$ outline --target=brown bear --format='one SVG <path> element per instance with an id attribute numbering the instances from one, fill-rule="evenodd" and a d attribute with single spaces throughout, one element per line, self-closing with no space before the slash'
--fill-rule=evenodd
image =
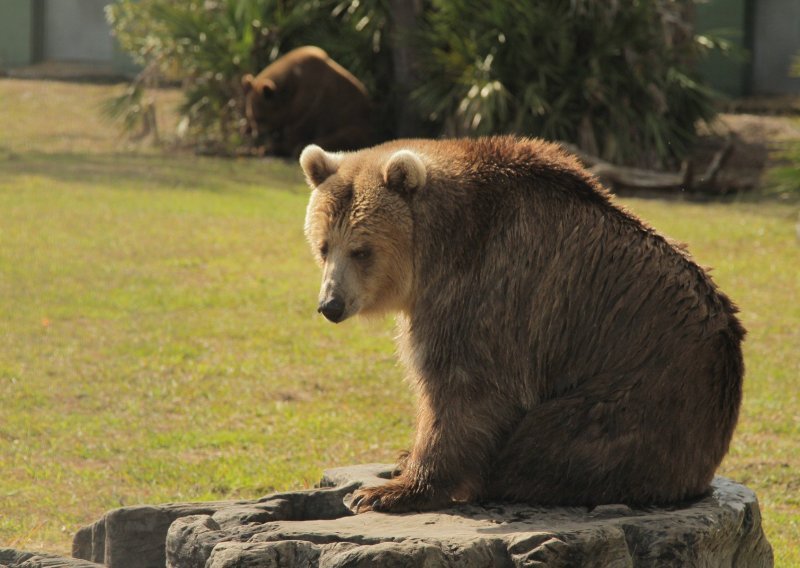
<path id="1" fill-rule="evenodd" d="M 359 490 L 351 504 L 355 512 L 429 510 L 465 500 L 512 500 L 544 505 L 669 504 L 703 495 L 728 448 L 740 407 L 744 369 L 740 344 L 745 332 L 735 315 L 737 309 L 687 253 L 619 205 L 577 161 L 554 144 L 532 139 L 493 137 L 461 140 L 398 140 L 354 153 L 328 153 L 316 146 L 306 148 L 299 159 L 312 190 L 304 231 L 323 272 L 319 311 L 328 319 L 338 323 L 356 314 L 398 311 L 399 350 L 420 401 L 413 449 L 402 459 L 399 475 L 383 486 Z"/>
<path id="2" fill-rule="evenodd" d="M 358 79 L 328 56 L 322 49 L 310 45 L 290 51 L 268 66 L 257 75 L 247 74 L 242 78 L 246 132 L 271 153 L 287 156 L 298 156 L 304 146 L 312 143 L 322 145 L 331 150 L 351 150 L 365 147 L 375 142 L 370 121 L 371 108 L 366 89 Z"/>

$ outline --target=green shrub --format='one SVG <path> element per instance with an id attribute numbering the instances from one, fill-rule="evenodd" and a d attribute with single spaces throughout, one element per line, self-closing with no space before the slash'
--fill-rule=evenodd
<path id="1" fill-rule="evenodd" d="M 708 119 L 714 115 L 712 93 L 692 76 L 690 68 L 700 48 L 686 19 L 691 1 L 657 0 L 620 0 L 613 2 L 598 0 L 544 0 L 533 2 L 526 0 L 433 0 L 433 9 L 428 11 L 422 35 L 424 82 L 416 91 L 417 104 L 433 119 L 439 121 L 448 134 L 463 135 L 515 132 L 574 142 L 587 151 L 614 162 L 644 165 L 665 165 L 684 157 L 695 140 L 695 122 Z"/>

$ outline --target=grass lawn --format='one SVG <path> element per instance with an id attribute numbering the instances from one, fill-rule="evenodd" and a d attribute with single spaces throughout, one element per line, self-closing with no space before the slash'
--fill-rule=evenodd
<path id="1" fill-rule="evenodd" d="M 330 325 L 314 312 L 319 276 L 303 239 L 302 223 L 308 194 L 296 165 L 278 161 L 214 159 L 125 147 L 113 128 L 98 119 L 97 104 L 117 87 L 0 79 L 0 545 L 67 553 L 74 531 L 115 506 L 172 501 L 257 497 L 269 491 L 312 486 L 324 467 L 371 461 L 389 461 L 410 442 L 414 404 L 394 355 L 391 320 Z M 721 473 L 746 483 L 759 494 L 767 532 L 779 566 L 800 565 L 800 399 L 800 243 L 796 234 L 797 204 L 753 200 L 706 204 L 628 199 L 624 203 L 665 233 L 687 242 L 701 264 L 714 266 L 715 280 L 739 303 L 748 334 L 746 394 L 739 428 Z M 800 179 L 782 171 L 776 184 L 799 187 Z"/>

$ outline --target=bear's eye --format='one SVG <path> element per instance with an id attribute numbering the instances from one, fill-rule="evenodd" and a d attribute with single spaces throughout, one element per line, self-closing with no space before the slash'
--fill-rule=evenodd
<path id="1" fill-rule="evenodd" d="M 365 247 L 365 248 L 356 249 L 351 251 L 350 255 L 353 259 L 361 261 L 367 260 L 371 257 L 372 253 L 370 249 Z"/>
<path id="2" fill-rule="evenodd" d="M 328 253 L 328 244 L 329 243 L 325 242 L 320 246 L 319 252 L 321 257 L 324 259 L 327 257 Z"/>

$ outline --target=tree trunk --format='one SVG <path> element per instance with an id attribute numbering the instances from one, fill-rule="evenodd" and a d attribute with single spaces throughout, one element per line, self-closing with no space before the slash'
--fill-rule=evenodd
<path id="1" fill-rule="evenodd" d="M 422 12 L 422 0 L 389 0 L 390 14 L 390 42 L 392 50 L 395 83 L 396 133 L 397 137 L 406 137 L 419 135 L 421 125 L 418 115 L 410 102 L 410 94 L 416 86 L 418 81 L 417 70 L 417 55 L 409 34 L 416 30 L 419 18 Z"/>

